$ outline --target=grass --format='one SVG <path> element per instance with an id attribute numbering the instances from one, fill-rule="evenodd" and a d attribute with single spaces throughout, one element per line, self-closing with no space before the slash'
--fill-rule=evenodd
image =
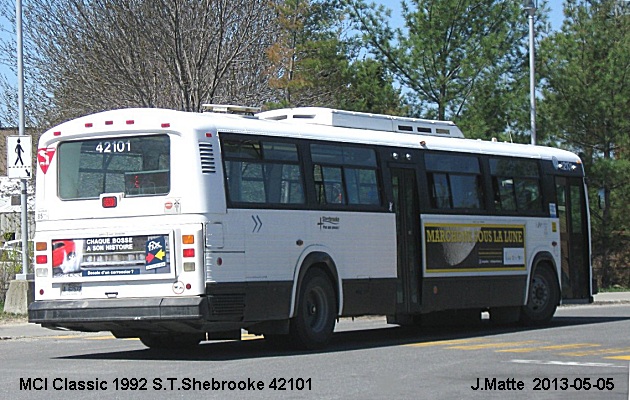
<path id="1" fill-rule="evenodd" d="M 630 291 L 630 288 L 624 287 L 617 285 L 615 285 L 615 286 L 607 288 L 600 288 L 599 291 L 603 293 L 609 292 L 607 293 L 616 292 L 626 292 Z"/>

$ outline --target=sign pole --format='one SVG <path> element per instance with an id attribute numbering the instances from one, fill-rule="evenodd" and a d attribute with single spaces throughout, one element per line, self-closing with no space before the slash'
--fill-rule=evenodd
<path id="1" fill-rule="evenodd" d="M 24 88 L 23 53 L 23 39 L 22 16 L 22 0 L 16 0 L 16 22 L 17 44 L 17 66 L 19 115 L 19 136 L 25 136 Z M 28 210 L 27 183 L 25 178 L 20 179 L 21 193 L 21 229 L 22 251 L 22 274 L 18 275 L 17 279 L 22 280 L 26 280 L 28 271 Z"/>

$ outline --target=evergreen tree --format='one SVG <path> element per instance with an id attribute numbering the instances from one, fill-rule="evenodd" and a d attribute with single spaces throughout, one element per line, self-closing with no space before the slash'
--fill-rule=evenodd
<path id="1" fill-rule="evenodd" d="M 391 28 L 389 21 L 392 12 L 384 7 L 366 3 L 361 0 L 349 0 L 348 4 L 350 12 L 371 52 L 393 73 L 395 77 L 409 91 L 409 97 L 415 104 L 417 110 L 422 110 L 425 117 L 441 119 L 457 119 L 466 109 L 466 103 L 476 97 L 481 101 L 485 91 L 495 94 L 498 89 L 488 87 L 489 83 L 498 79 L 511 80 L 512 67 L 524 59 L 522 41 L 527 31 L 527 25 L 520 2 L 501 0 L 416 0 L 402 3 L 403 28 Z M 485 129 L 495 123 L 479 122 L 476 126 Z M 476 90 L 482 81 L 486 89 Z M 475 107 L 469 107 L 471 113 Z"/>
<path id="2" fill-rule="evenodd" d="M 615 264 L 623 257 L 628 257 L 627 247 L 630 243 L 625 232 L 630 231 L 630 222 L 627 218 L 630 201 L 630 185 L 627 179 L 630 173 L 630 156 L 628 152 L 630 133 L 630 15 L 620 7 L 621 2 L 614 0 L 568 0 L 565 4 L 565 21 L 560 32 L 550 36 L 543 44 L 542 50 L 544 82 L 543 101 L 540 108 L 549 134 L 560 144 L 581 154 L 586 168 L 592 195 L 591 204 L 602 206 L 592 208 L 591 218 L 594 252 L 602 285 L 606 287 L 616 282 Z"/>

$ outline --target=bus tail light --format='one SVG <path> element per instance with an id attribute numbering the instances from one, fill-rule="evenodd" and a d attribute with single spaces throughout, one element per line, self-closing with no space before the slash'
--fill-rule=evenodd
<path id="1" fill-rule="evenodd" d="M 36 264 L 47 264 L 47 255 L 37 255 L 36 258 Z"/>
<path id="2" fill-rule="evenodd" d="M 47 250 L 47 242 L 36 242 L 35 245 L 35 250 L 38 251 L 43 251 Z"/>
<path id="3" fill-rule="evenodd" d="M 195 245 L 195 235 L 190 235 L 182 234 L 181 239 L 182 245 Z M 183 270 L 186 272 L 193 272 L 197 269 L 194 260 L 189 260 L 183 263 Z M 182 255 L 184 259 L 194 258 L 196 253 L 194 247 L 190 248 L 184 248 L 182 251 Z"/>
<path id="4" fill-rule="evenodd" d="M 115 208 L 117 205 L 117 197 L 115 196 L 105 196 L 101 198 L 102 203 L 102 207 L 105 208 Z"/>

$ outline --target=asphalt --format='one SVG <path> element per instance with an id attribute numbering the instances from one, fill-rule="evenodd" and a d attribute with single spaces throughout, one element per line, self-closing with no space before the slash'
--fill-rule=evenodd
<path id="1" fill-rule="evenodd" d="M 0 321 L 0 340 L 5 340 L 51 336 L 68 337 L 66 336 L 103 335 L 103 332 L 99 333 L 85 333 L 79 332 L 54 330 L 43 328 L 39 325 L 26 322 L 26 316 L 22 318 L 18 318 L 14 320 L 4 321 Z M 598 294 L 594 296 L 594 305 L 626 304 L 630 304 L 630 292 L 609 292 Z"/>

